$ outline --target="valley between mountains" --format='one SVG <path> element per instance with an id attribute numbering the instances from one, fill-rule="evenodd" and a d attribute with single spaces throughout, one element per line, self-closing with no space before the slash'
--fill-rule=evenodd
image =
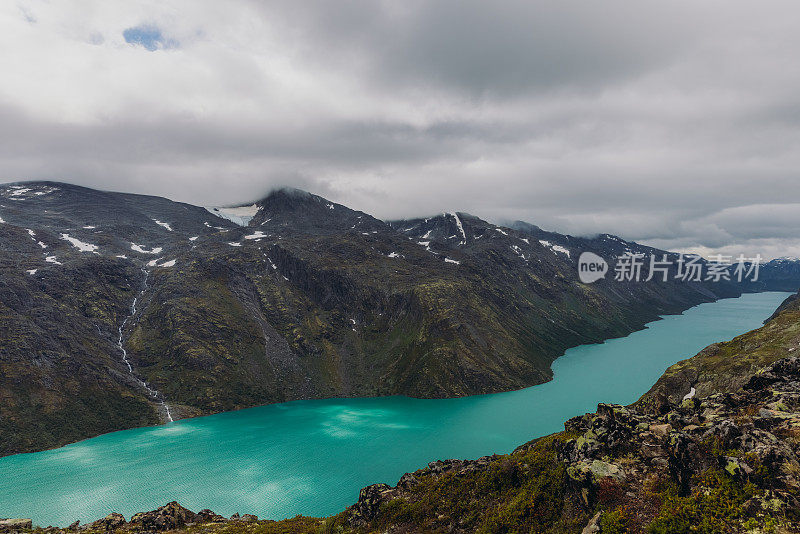
<path id="1" fill-rule="evenodd" d="M 677 313 L 696 304 L 752 291 L 797 289 L 800 284 L 800 261 L 775 260 L 763 266 L 759 282 L 681 282 L 625 283 L 603 280 L 587 286 L 577 280 L 576 261 L 580 252 L 591 251 L 609 260 L 629 252 L 658 256 L 668 253 L 604 234 L 584 239 L 548 232 L 526 223 L 498 226 L 466 213 L 447 213 L 424 219 L 385 222 L 303 191 L 281 189 L 247 207 L 203 208 L 156 197 L 99 191 L 61 183 L 30 182 L 0 186 L 0 455 L 43 450 L 115 430 L 156 424 L 175 419 L 297 399 L 393 395 L 436 398 L 505 391 L 545 382 L 553 376 L 549 365 L 569 347 L 625 335 L 664 314 Z M 702 376 L 702 369 L 682 371 L 672 382 Z"/>

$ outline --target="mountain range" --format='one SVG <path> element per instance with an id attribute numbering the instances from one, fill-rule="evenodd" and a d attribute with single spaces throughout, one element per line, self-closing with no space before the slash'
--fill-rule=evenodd
<path id="1" fill-rule="evenodd" d="M 400 394 L 421 397 L 445 397 L 512 390 L 544 382 L 553 377 L 549 365 L 569 347 L 625 335 L 664 314 L 677 313 L 696 304 L 752 291 L 797 289 L 800 284 L 800 261 L 776 260 L 762 266 L 759 281 L 682 282 L 673 278 L 645 283 L 615 281 L 609 277 L 587 285 L 577 280 L 577 257 L 587 250 L 609 260 L 631 253 L 676 259 L 677 255 L 604 234 L 589 238 L 561 235 L 521 222 L 502 227 L 465 213 L 444 213 L 428 218 L 386 222 L 307 192 L 283 188 L 248 206 L 204 208 L 157 197 L 100 191 L 63 183 L 25 182 L 0 187 L 0 455 L 47 449 L 110 431 L 153 424 L 174 419 L 297 399 Z"/>

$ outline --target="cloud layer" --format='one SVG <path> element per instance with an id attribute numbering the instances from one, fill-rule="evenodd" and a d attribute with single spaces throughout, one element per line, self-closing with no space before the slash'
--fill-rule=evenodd
<path id="1" fill-rule="evenodd" d="M 547 228 L 578 234 L 605 231 L 672 249 L 800 255 L 800 61 L 800 7 L 793 1 L 626 2 L 426 1 L 205 1 L 114 2 L 21 0 L 0 5 L 0 181 L 56 179 L 102 188 L 156 194 L 201 205 L 247 202 L 282 184 L 304 188 L 387 219 L 459 209 L 493 220 L 523 219 Z"/>

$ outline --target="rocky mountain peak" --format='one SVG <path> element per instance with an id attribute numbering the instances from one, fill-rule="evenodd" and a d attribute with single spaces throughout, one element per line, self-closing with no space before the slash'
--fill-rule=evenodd
<path id="1" fill-rule="evenodd" d="M 368 232 L 368 233 L 388 230 L 387 224 L 367 214 L 347 207 L 306 191 L 290 188 L 282 188 L 272 192 L 266 197 L 256 203 L 258 211 L 249 222 L 249 226 L 271 229 L 277 232 L 288 233 L 322 234 L 345 233 L 349 231 Z"/>
<path id="2" fill-rule="evenodd" d="M 424 241 L 434 240 L 452 247 L 460 247 L 470 244 L 476 239 L 483 238 L 486 232 L 496 227 L 473 215 L 463 212 L 445 212 L 432 217 L 400 220 L 388 222 L 392 227 L 411 238 Z"/>

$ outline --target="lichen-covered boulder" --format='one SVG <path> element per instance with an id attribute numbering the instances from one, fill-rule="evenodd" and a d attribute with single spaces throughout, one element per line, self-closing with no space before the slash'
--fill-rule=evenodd
<path id="1" fill-rule="evenodd" d="M 197 522 L 201 517 L 174 501 L 162 507 L 150 512 L 137 513 L 132 517 L 130 522 L 131 526 L 138 528 L 157 531 L 164 531 L 182 527 L 188 524 Z"/>

